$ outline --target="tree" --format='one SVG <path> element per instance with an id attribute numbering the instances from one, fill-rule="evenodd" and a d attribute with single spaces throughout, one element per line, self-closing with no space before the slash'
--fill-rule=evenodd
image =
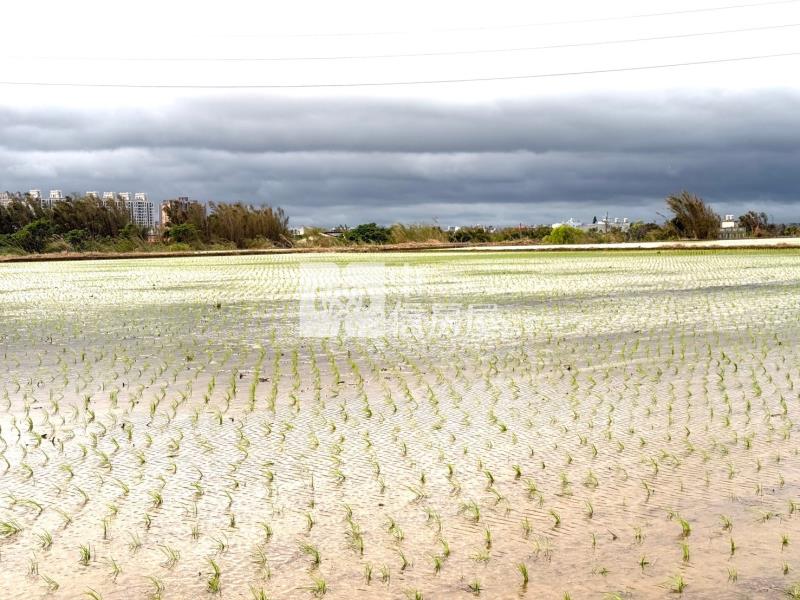
<path id="1" fill-rule="evenodd" d="M 13 242 L 18 246 L 29 252 L 43 252 L 48 240 L 52 234 L 52 223 L 48 220 L 43 218 L 30 222 L 13 235 Z"/>
<path id="2" fill-rule="evenodd" d="M 70 244 L 75 250 L 82 250 L 85 246 L 90 237 L 87 231 L 83 229 L 74 229 L 67 232 L 64 236 L 64 240 Z"/>
<path id="3" fill-rule="evenodd" d="M 642 221 L 637 221 L 632 223 L 628 231 L 628 241 L 642 241 L 657 237 L 662 233 L 661 228 L 655 223 L 646 223 Z"/>
<path id="4" fill-rule="evenodd" d="M 481 243 L 490 241 L 490 234 L 482 227 L 463 227 L 451 233 L 450 235 L 452 242 L 465 243 Z"/>
<path id="5" fill-rule="evenodd" d="M 583 231 L 574 227 L 567 225 L 560 225 L 560 226 L 553 228 L 550 234 L 543 238 L 543 242 L 551 244 L 573 244 L 580 243 L 584 237 Z"/>
<path id="6" fill-rule="evenodd" d="M 666 200 L 667 205 L 674 215 L 671 224 L 681 236 L 705 240 L 718 239 L 720 228 L 720 216 L 699 197 L 686 191 L 671 195 Z"/>
<path id="7" fill-rule="evenodd" d="M 346 241 L 356 243 L 379 244 L 384 244 L 388 242 L 390 238 L 390 234 L 389 229 L 379 226 L 374 222 L 359 225 L 345 232 L 343 236 Z"/>
<path id="8" fill-rule="evenodd" d="M 179 243 L 189 243 L 197 241 L 199 238 L 199 233 L 197 227 L 192 223 L 181 223 L 183 224 L 173 225 L 167 230 L 167 235 L 171 241 Z"/>
<path id="9" fill-rule="evenodd" d="M 211 204 L 212 213 L 208 218 L 208 230 L 212 238 L 233 242 L 239 248 L 247 247 L 251 243 L 260 240 L 281 244 L 290 245 L 288 227 L 288 217 L 281 208 L 246 206 L 240 203 L 234 204 Z"/>
<path id="10" fill-rule="evenodd" d="M 122 206 L 112 203 L 105 204 L 95 198 L 71 198 L 54 204 L 53 208 L 48 211 L 51 216 L 55 232 L 64 234 L 74 230 L 84 230 L 91 238 L 117 237 L 122 229 L 131 221 L 128 211 Z"/>
<path id="11" fill-rule="evenodd" d="M 187 223 L 194 225 L 200 237 L 205 241 L 209 241 L 210 232 L 206 207 L 202 204 L 196 201 L 185 202 L 172 200 L 166 203 L 165 209 L 168 225 L 170 227 Z"/>
<path id="12" fill-rule="evenodd" d="M 765 212 L 757 213 L 754 211 L 748 211 L 747 213 L 739 217 L 739 225 L 744 228 L 747 232 L 749 234 L 757 237 L 765 233 L 769 226 L 768 217 Z"/>
<path id="13" fill-rule="evenodd" d="M 523 239 L 534 240 L 541 240 L 552 232 L 552 227 L 548 225 L 537 225 L 539 226 L 527 227 L 512 227 L 501 230 L 496 238 L 500 241 L 509 240 L 519 240 Z"/>

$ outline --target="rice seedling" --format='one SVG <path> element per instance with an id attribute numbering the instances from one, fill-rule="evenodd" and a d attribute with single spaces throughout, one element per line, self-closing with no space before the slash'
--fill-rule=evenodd
<path id="1" fill-rule="evenodd" d="M 517 569 L 522 579 L 522 587 L 527 586 L 529 579 L 528 569 L 526 563 L 517 563 Z"/>
<path id="2" fill-rule="evenodd" d="M 786 595 L 793 600 L 797 600 L 800 599 L 800 583 L 795 583 L 786 589 Z"/>
<path id="3" fill-rule="evenodd" d="M 162 580 L 152 576 L 147 576 L 150 581 L 153 589 L 150 593 L 151 600 L 161 600 L 162 597 L 165 590 L 165 585 Z"/>
<path id="4" fill-rule="evenodd" d="M 88 566 L 91 561 L 93 560 L 94 556 L 91 546 L 88 544 L 84 545 L 79 545 L 79 563 L 84 566 Z"/>
<path id="5" fill-rule="evenodd" d="M 165 559 L 162 565 L 167 568 L 171 569 L 177 564 L 180 559 L 180 551 L 176 549 L 166 545 L 159 545 L 159 549 L 163 554 Z"/>
<path id="6" fill-rule="evenodd" d="M 110 574 L 112 581 L 116 582 L 117 578 L 122 573 L 122 569 L 116 560 L 112 557 L 108 559 L 108 564 L 111 570 Z"/>
<path id="7" fill-rule="evenodd" d="M 250 589 L 249 587 L 252 600 L 269 600 L 269 597 L 263 587 L 257 587 L 251 584 Z"/>
<path id="8" fill-rule="evenodd" d="M 691 533 L 691 526 L 688 521 L 682 518 L 679 518 L 679 523 L 681 527 L 681 536 L 686 539 Z"/>
<path id="9" fill-rule="evenodd" d="M 321 597 L 325 595 L 328 591 L 327 584 L 326 580 L 319 576 L 314 576 L 312 585 L 308 588 L 311 594 L 317 597 Z"/>
<path id="10" fill-rule="evenodd" d="M 669 590 L 674 593 L 681 594 L 685 591 L 686 585 L 684 578 L 681 574 L 677 574 L 669 578 L 668 586 Z"/>
<path id="11" fill-rule="evenodd" d="M 207 591 L 213 594 L 217 594 L 221 592 L 221 571 L 217 563 L 212 559 L 208 559 L 212 571 L 206 581 L 207 583 Z"/>
<path id="12" fill-rule="evenodd" d="M 48 593 L 54 593 L 60 589 L 60 585 L 57 581 L 50 577 L 41 573 L 40 576 L 46 585 Z"/>
<path id="13" fill-rule="evenodd" d="M 307 556 L 311 561 L 313 567 L 318 567 L 321 563 L 321 555 L 319 549 L 315 545 L 311 544 L 302 544 L 300 548 L 301 552 Z"/>
<path id="14" fill-rule="evenodd" d="M 22 531 L 22 526 L 18 522 L 14 521 L 0 521 L 0 537 L 7 538 L 14 537 Z"/>

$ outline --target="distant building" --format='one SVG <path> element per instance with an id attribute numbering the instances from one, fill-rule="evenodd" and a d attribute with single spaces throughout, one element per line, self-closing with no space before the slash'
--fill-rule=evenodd
<path id="1" fill-rule="evenodd" d="M 340 226 L 324 231 L 322 234 L 331 237 L 336 237 L 334 238 L 342 237 L 348 230 L 347 226 Z"/>
<path id="2" fill-rule="evenodd" d="M 584 223 L 577 221 L 571 218 L 566 221 L 554 223 L 550 226 L 553 228 L 564 226 L 568 226 L 578 228 L 582 228 Z"/>
<path id="3" fill-rule="evenodd" d="M 13 199 L 12 195 L 7 192 L 0 192 L 0 206 L 7 207 L 12 203 Z"/>
<path id="4" fill-rule="evenodd" d="M 99 192 L 97 191 L 87 191 L 85 194 L 86 197 L 92 199 L 99 199 L 100 197 Z"/>
<path id="5" fill-rule="evenodd" d="M 121 209 L 125 209 L 127 208 L 124 203 L 118 195 L 114 192 L 110 191 L 107 191 L 102 194 L 101 202 L 103 206 L 114 206 Z"/>
<path id="6" fill-rule="evenodd" d="M 618 231 L 627 232 L 630 228 L 631 223 L 628 218 L 611 218 L 605 217 L 598 220 L 595 217 L 593 223 L 578 227 L 588 231 L 593 231 L 606 232 L 614 230 Z"/>
<path id="7" fill-rule="evenodd" d="M 301 226 L 302 227 L 294 227 L 289 229 L 289 231 L 291 235 L 299 237 L 305 235 L 305 227 Z"/>
<path id="8" fill-rule="evenodd" d="M 65 197 L 61 190 L 50 190 L 48 197 L 43 197 L 40 189 L 30 189 L 27 195 L 32 201 L 37 202 L 44 208 L 51 208 L 54 203 L 64 201 Z"/>
<path id="9" fill-rule="evenodd" d="M 720 239 L 741 239 L 745 237 L 747 233 L 745 227 L 740 227 L 738 222 L 732 214 L 727 214 L 721 222 L 720 227 Z"/>
<path id="10" fill-rule="evenodd" d="M 460 226 L 449 225 L 451 226 L 447 226 L 445 231 L 449 233 L 452 233 L 457 232 L 463 228 Z"/>
<path id="11" fill-rule="evenodd" d="M 138 226 L 150 230 L 154 228 L 156 223 L 155 218 L 155 210 L 154 203 L 148 199 L 148 195 L 144 192 L 136 192 L 132 200 L 129 192 L 122 192 L 120 197 L 128 210 L 132 222 Z"/>

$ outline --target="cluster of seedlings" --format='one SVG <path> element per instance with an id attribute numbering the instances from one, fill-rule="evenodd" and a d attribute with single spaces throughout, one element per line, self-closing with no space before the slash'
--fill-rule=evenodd
<path id="1" fill-rule="evenodd" d="M 536 598 L 738 597 L 753 593 L 800 598 L 800 551 L 795 534 L 800 516 L 800 463 L 796 438 L 800 409 L 800 253 L 775 251 L 627 254 L 425 253 L 412 255 L 228 257 L 89 263 L 3 265 L 0 290 L 0 581 L 5 598 L 359 598 L 525 597 Z M 299 337 L 298 332 L 298 268 L 352 262 L 386 265 L 386 310 L 411 308 L 408 322 L 369 337 Z M 442 304 L 464 307 L 440 324 L 432 319 Z M 481 305 L 478 319 L 467 307 Z"/>

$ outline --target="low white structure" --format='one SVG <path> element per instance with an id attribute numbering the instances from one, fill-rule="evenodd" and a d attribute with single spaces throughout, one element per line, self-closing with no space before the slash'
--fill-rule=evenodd
<path id="1" fill-rule="evenodd" d="M 564 226 L 568 226 L 576 228 L 580 228 L 583 227 L 583 222 L 577 221 L 571 218 L 566 221 L 554 223 L 550 226 L 554 229 L 558 227 Z"/>
<path id="2" fill-rule="evenodd" d="M 719 237 L 724 240 L 739 239 L 745 238 L 747 235 L 747 230 L 739 225 L 739 223 L 733 214 L 726 214 L 720 224 L 720 232 Z"/>

